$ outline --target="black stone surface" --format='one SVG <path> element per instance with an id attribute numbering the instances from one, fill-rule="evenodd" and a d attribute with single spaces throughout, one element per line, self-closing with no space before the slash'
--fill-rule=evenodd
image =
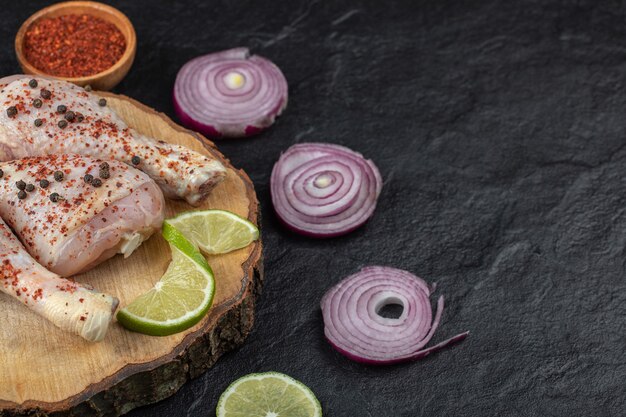
<path id="1" fill-rule="evenodd" d="M 253 139 L 218 142 L 220 149 L 253 179 L 263 208 L 266 284 L 257 312 L 257 324 L 244 347 L 222 358 L 214 368 L 166 401 L 131 412 L 129 416 L 213 416 L 219 394 L 235 379 L 247 373 L 272 370 L 284 372 L 306 383 L 318 395 L 327 416 L 624 416 L 625 405 L 626 253 L 626 138 L 626 4 L 618 1 L 360 1 L 260 0 L 176 2 L 137 1 L 111 3 L 127 13 L 138 29 L 138 58 L 127 79 L 115 89 L 172 116 L 170 93 L 177 70 L 189 59 L 200 54 L 243 45 L 279 64 L 290 83 L 289 109 L 271 130 Z M 437 284 L 447 301 L 443 324 L 434 337 L 436 341 L 470 329 L 471 337 L 461 344 L 416 363 L 382 368 L 357 365 L 335 353 L 325 341 L 318 303 L 325 290 L 345 276 L 370 263 L 405 268 Z M 268 185 L 272 164 L 289 145 L 306 141 L 325 141 L 346 145 L 375 160 L 386 180 L 376 213 L 366 226 L 346 237 L 321 241 L 302 238 L 282 229 L 272 211 Z M 2 1 L 0 73 L 9 74 L 19 70 L 13 52 L 14 35 L 22 21 L 48 1 Z"/>

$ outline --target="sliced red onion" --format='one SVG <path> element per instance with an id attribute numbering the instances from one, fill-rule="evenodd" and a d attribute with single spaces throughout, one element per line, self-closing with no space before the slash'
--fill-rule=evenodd
<path id="1" fill-rule="evenodd" d="M 265 58 L 249 54 L 248 48 L 237 48 L 198 57 L 186 63 L 178 73 L 173 92 L 173 100 L 176 113 L 183 124 L 212 138 L 249 136 L 260 132 L 272 125 L 275 119 L 287 107 L 288 89 L 287 82 L 283 74 L 277 66 Z"/>
<path id="2" fill-rule="evenodd" d="M 362 155 L 343 146 L 321 143 L 301 143 L 293 146 L 283 153 L 274 166 L 271 177 L 271 194 L 275 210 L 279 218 L 289 227 L 299 233 L 314 237 L 331 237 L 345 234 L 357 228 L 367 221 L 373 213 L 382 187 L 381 175 L 372 161 L 364 159 Z"/>
<path id="3" fill-rule="evenodd" d="M 343 280 L 324 295 L 321 304 L 325 326 L 325 336 L 333 347 L 348 358 L 358 362 L 377 365 L 393 364 L 422 358 L 447 346 L 465 339 L 470 332 L 465 332 L 425 349 L 425 345 L 430 341 L 440 322 L 444 306 L 443 295 L 438 298 L 436 315 L 433 321 L 430 300 L 431 292 L 435 291 L 435 286 L 430 286 L 422 279 L 406 271 L 389 267 L 369 266 Z M 391 304 L 400 304 L 404 309 L 399 318 L 385 318 L 377 314 L 382 307 Z"/>

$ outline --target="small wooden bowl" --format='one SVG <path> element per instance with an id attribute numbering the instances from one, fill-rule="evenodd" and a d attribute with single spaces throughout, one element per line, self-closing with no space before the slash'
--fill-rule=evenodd
<path id="1" fill-rule="evenodd" d="M 136 53 L 136 36 L 134 28 L 129 19 L 120 11 L 110 6 L 98 2 L 86 1 L 69 1 L 55 4 L 40 10 L 31 16 L 22 24 L 15 38 L 15 50 L 18 61 L 24 73 L 50 77 L 68 81 L 81 86 L 89 85 L 98 90 L 110 90 L 124 78 L 130 69 Z M 23 50 L 25 34 L 30 25 L 42 18 L 51 18 L 70 14 L 89 14 L 103 19 L 115 25 L 121 32 L 126 40 L 126 49 L 123 55 L 113 66 L 102 72 L 90 76 L 73 78 L 52 76 L 43 72 L 36 68 L 26 60 Z"/>

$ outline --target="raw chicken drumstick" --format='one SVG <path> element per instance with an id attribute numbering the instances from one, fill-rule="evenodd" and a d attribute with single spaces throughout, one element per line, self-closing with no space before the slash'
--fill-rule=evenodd
<path id="1" fill-rule="evenodd" d="M 32 256 L 44 267 L 53 272 L 66 277 L 86 270 L 119 253 L 129 256 L 140 244 L 161 227 L 164 216 L 164 200 L 161 190 L 146 174 L 123 163 L 114 160 L 104 161 L 74 154 L 33 157 L 0 163 L 0 216 L 10 226 Z"/>
<path id="2" fill-rule="evenodd" d="M 29 255 L 4 222 L 0 218 L 0 290 L 16 299 L 38 314 L 44 317 L 62 329 L 78 335 L 90 341 L 99 341 L 103 339 L 119 301 L 115 298 L 89 289 L 72 281 L 64 279 L 42 267 Z"/>
<path id="3" fill-rule="evenodd" d="M 88 92 L 82 88 L 68 82 L 28 76 L 10 76 L 0 80 L 0 162 L 19 158 L 52 154 L 74 153 L 105 159 L 115 159 L 136 167 L 150 176 L 161 188 L 167 197 L 184 199 L 192 205 L 200 204 L 207 196 L 211 189 L 224 178 L 226 170 L 220 162 L 183 147 L 156 140 L 140 134 L 127 126 L 121 118 L 107 105 L 106 100 Z"/>

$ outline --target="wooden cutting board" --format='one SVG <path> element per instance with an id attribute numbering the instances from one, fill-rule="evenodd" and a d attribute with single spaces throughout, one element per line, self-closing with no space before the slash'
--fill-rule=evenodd
<path id="1" fill-rule="evenodd" d="M 114 321 L 103 342 L 90 343 L 60 330 L 4 294 L 0 294 L 0 416 L 38 415 L 71 416 L 115 416 L 123 414 L 138 406 L 158 401 L 173 394 L 189 379 L 199 375 L 213 365 L 223 353 L 241 344 L 252 327 L 254 306 L 262 278 L 262 246 L 260 240 L 245 248 L 228 254 L 207 257 L 216 277 L 216 292 L 213 305 L 208 315 L 194 327 L 182 333 L 165 337 L 153 337 L 127 331 Z M 216 187 L 202 208 L 218 208 L 232 211 L 258 224 L 258 203 L 251 180 L 242 170 L 235 169 L 208 140 L 173 123 L 169 118 L 125 96 L 104 94 L 109 103 L 128 124 L 139 132 L 158 139 L 179 144 L 221 160 L 228 169 L 225 181 Z M 117 296 L 123 306 L 152 287 L 164 272 L 171 258 L 168 243 L 158 234 L 151 238 L 126 260 L 119 255 L 88 272 L 75 277 L 77 281 L 87 283 L 104 292 Z M 169 200 L 167 204 L 167 216 L 193 209 L 187 203 Z"/>

